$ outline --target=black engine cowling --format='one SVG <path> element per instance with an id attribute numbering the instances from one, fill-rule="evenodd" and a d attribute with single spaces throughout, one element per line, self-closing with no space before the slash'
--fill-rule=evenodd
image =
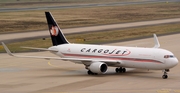
<path id="1" fill-rule="evenodd" d="M 108 68 L 107 64 L 100 62 L 94 62 L 92 63 L 91 63 L 89 67 L 88 67 L 91 72 L 99 74 L 102 74 L 106 72 Z"/>

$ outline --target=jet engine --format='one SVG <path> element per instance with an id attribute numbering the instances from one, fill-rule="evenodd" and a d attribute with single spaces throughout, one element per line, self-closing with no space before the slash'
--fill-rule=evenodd
<path id="1" fill-rule="evenodd" d="M 92 64 L 88 67 L 90 71 L 94 73 L 101 74 L 106 72 L 108 67 L 107 64 L 100 62 L 92 62 L 94 63 L 90 63 Z"/>

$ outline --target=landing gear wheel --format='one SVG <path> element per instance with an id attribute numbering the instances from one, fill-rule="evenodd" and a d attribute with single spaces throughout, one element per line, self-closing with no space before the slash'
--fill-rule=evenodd
<path id="1" fill-rule="evenodd" d="M 89 71 L 87 71 L 88 75 L 92 75 L 92 73 L 89 69 Z"/>
<path id="2" fill-rule="evenodd" d="M 94 73 L 89 70 L 87 71 L 88 75 L 97 75 L 97 73 Z"/>
<path id="3" fill-rule="evenodd" d="M 115 69 L 116 73 L 119 73 L 119 68 L 117 68 Z"/>
<path id="4" fill-rule="evenodd" d="M 168 77 L 168 75 L 163 75 L 162 77 L 163 79 L 167 79 Z"/>
<path id="5" fill-rule="evenodd" d="M 124 69 L 123 67 L 122 72 L 125 73 L 126 71 L 125 67 Z"/>
<path id="6" fill-rule="evenodd" d="M 126 72 L 126 68 L 125 68 L 119 67 L 121 68 L 117 68 L 115 69 L 116 73 L 121 73 L 121 72 L 125 73 Z"/>
<path id="7" fill-rule="evenodd" d="M 168 77 L 167 72 L 169 72 L 169 68 L 168 70 L 166 69 L 165 68 L 164 73 L 162 77 L 163 79 L 167 79 Z"/>

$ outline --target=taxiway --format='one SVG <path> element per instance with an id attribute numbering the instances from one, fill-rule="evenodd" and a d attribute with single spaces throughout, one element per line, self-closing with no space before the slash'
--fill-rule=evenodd
<path id="1" fill-rule="evenodd" d="M 0 53 L 0 92 L 3 93 L 180 93 L 180 64 L 170 70 L 168 79 L 162 79 L 161 77 L 163 73 L 161 71 L 133 69 L 128 69 L 127 73 L 115 73 L 114 68 L 109 68 L 107 74 L 91 76 L 87 75 L 86 70 L 83 65 L 77 64 L 72 63 L 67 61 L 55 60 L 32 59 L 26 58 L 17 58 L 9 56 L 5 53 Z M 162 48 L 164 48 L 173 52 L 177 58 L 180 58 L 179 42 L 180 38 L 180 34 L 173 34 L 175 35 L 170 35 L 158 37 Z M 122 42 L 110 44 L 108 45 L 114 45 L 121 46 L 119 45 L 128 46 L 134 46 L 153 47 L 154 44 L 153 35 L 152 38 L 148 38 L 144 39 L 129 41 Z M 56 56 L 48 52 L 32 52 L 30 53 L 18 53 L 21 55 L 27 55 L 48 56 Z"/>
<path id="2" fill-rule="evenodd" d="M 6 12 L 19 11 L 23 11 L 36 10 L 40 10 L 55 9 L 63 9 L 76 8 L 80 8 L 95 7 L 110 6 L 119 6 L 130 5 L 141 4 L 145 4 L 158 3 L 162 3 L 167 2 L 165 3 L 170 2 L 180 2 L 180 0 L 168 0 L 170 1 L 164 0 L 138 0 L 140 1 L 136 0 L 138 1 L 130 1 L 132 2 L 128 1 L 114 2 L 99 4 L 101 3 L 97 4 L 99 3 L 91 4 L 79 4 L 71 5 L 55 6 L 51 6 L 47 7 L 49 6 L 41 7 L 37 7 L 21 8 L 0 8 L 0 12 Z"/>

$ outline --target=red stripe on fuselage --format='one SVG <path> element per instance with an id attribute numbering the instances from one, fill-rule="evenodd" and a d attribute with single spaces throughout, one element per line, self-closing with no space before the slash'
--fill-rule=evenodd
<path id="1" fill-rule="evenodd" d="M 134 58 L 128 58 L 113 56 L 97 56 L 87 55 L 73 54 L 62 54 L 65 56 L 77 57 L 86 58 L 102 58 L 114 60 L 126 60 L 133 61 L 144 62 L 148 62 L 159 63 L 163 63 L 160 61 L 150 59 L 146 59 Z"/>

